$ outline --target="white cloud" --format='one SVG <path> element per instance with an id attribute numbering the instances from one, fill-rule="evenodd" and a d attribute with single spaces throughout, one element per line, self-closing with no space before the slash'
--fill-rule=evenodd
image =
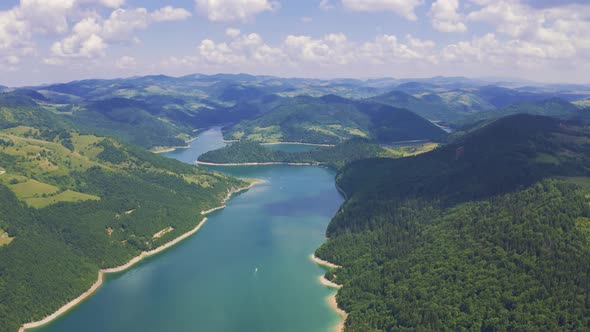
<path id="1" fill-rule="evenodd" d="M 476 22 L 486 23 L 495 28 L 497 34 L 506 36 L 510 39 L 505 43 L 512 48 L 514 56 L 531 58 L 560 60 L 566 63 L 579 62 L 590 56 L 590 40 L 587 35 L 590 30 L 590 5 L 571 5 L 552 8 L 537 9 L 514 0 L 502 0 L 498 1 L 484 0 L 471 0 L 479 7 L 468 14 L 467 19 Z"/>
<path id="2" fill-rule="evenodd" d="M 207 16 L 210 21 L 220 22 L 239 21 L 246 22 L 252 19 L 256 15 L 266 11 L 271 11 L 275 10 L 279 7 L 279 3 L 267 0 L 196 0 L 196 4 L 197 10 Z"/>
<path id="3" fill-rule="evenodd" d="M 136 67 L 137 63 L 136 59 L 134 57 L 128 56 L 121 56 L 115 63 L 116 67 L 120 68 L 121 69 L 132 69 L 132 68 Z"/>
<path id="4" fill-rule="evenodd" d="M 122 6 L 125 2 L 125 0 L 76 0 L 78 3 L 87 5 L 96 4 L 104 6 L 110 8 L 118 8 Z"/>
<path id="5" fill-rule="evenodd" d="M 57 33 L 62 33 L 66 32 L 68 28 L 67 15 L 75 6 L 75 0 L 21 0 L 18 10 L 19 16 L 30 24 L 31 29 L 42 32 Z"/>
<path id="6" fill-rule="evenodd" d="M 277 45 L 268 45 L 259 34 L 254 33 L 248 34 L 226 33 L 230 40 L 222 42 L 216 42 L 210 39 L 203 40 L 199 46 L 197 55 L 188 57 L 171 57 L 164 62 L 168 66 L 175 66 L 189 63 L 195 66 L 219 66 L 224 69 L 262 66 L 270 68 L 311 68 L 315 67 L 324 68 L 337 68 L 342 66 L 365 67 L 369 64 L 399 64 L 417 60 L 432 62 L 435 51 L 435 42 L 417 39 L 407 35 L 404 42 L 399 42 L 394 35 L 380 35 L 372 41 L 361 43 L 352 42 L 346 35 L 339 33 L 328 34 L 320 38 L 303 35 L 288 35 Z"/>
<path id="7" fill-rule="evenodd" d="M 235 38 L 241 34 L 241 31 L 239 29 L 231 28 L 227 28 L 225 32 L 228 37 Z"/>
<path id="8" fill-rule="evenodd" d="M 329 34 L 320 39 L 315 39 L 308 36 L 301 36 L 290 35 L 284 40 L 283 47 L 286 53 L 289 55 L 291 62 L 295 64 L 305 62 L 322 65 L 343 65 L 351 63 L 355 59 L 354 45 L 348 39 L 346 35 L 339 33 L 337 34 Z"/>
<path id="9" fill-rule="evenodd" d="M 125 0 L 99 0 L 98 2 L 104 5 L 105 6 L 112 8 L 117 8 L 124 4 L 125 2 Z M 91 1 L 93 0 L 89 0 Z"/>
<path id="10" fill-rule="evenodd" d="M 182 8 L 175 8 L 171 6 L 166 6 L 151 13 L 151 17 L 157 22 L 164 21 L 175 21 L 184 20 L 192 16 L 190 12 Z"/>
<path id="11" fill-rule="evenodd" d="M 217 43 L 209 39 L 204 39 L 198 47 L 199 59 L 203 62 L 211 65 L 248 66 L 258 64 L 272 65 L 284 62 L 285 54 L 278 48 L 274 48 L 266 44 L 263 40 L 261 36 L 255 33 L 243 34 L 234 35 L 231 41 L 227 42 Z"/>
<path id="12" fill-rule="evenodd" d="M 331 10 L 335 8 L 335 6 L 333 5 L 331 0 L 321 0 L 319 4 L 319 8 L 326 11 Z"/>
<path id="13" fill-rule="evenodd" d="M 342 4 L 349 10 L 363 12 L 370 12 L 391 11 L 409 20 L 418 20 L 414 10 L 419 6 L 423 4 L 423 0 L 342 0 Z"/>
<path id="14" fill-rule="evenodd" d="M 69 36 L 60 41 L 54 43 L 51 48 L 53 56 L 68 58 L 93 58 L 104 55 L 104 50 L 108 47 L 104 40 L 100 35 L 102 31 L 102 26 L 93 18 L 87 18 L 77 23 L 73 28 L 73 33 Z"/>
<path id="15" fill-rule="evenodd" d="M 51 48 L 53 57 L 76 58 L 85 58 L 89 59 L 104 56 L 107 48 L 113 44 L 123 44 L 131 42 L 137 42 L 135 35 L 137 31 L 145 29 L 152 23 L 157 22 L 174 20 L 187 18 L 186 14 L 190 15 L 186 10 L 170 7 L 165 7 L 150 13 L 144 8 L 125 9 L 119 8 L 114 10 L 107 19 L 98 16 L 86 18 L 77 23 L 72 29 L 70 35 L 54 43 Z M 52 63 L 58 63 L 56 60 Z"/>
<path id="16" fill-rule="evenodd" d="M 19 62 L 21 57 L 31 55 L 36 52 L 34 39 L 35 35 L 52 36 L 66 33 L 70 28 L 70 20 L 83 15 L 90 16 L 97 15 L 92 11 L 83 12 L 87 6 L 96 6 L 117 7 L 123 4 L 125 0 L 20 0 L 18 4 L 8 10 L 0 11 L 0 60 L 15 66 Z M 95 38 L 88 40 L 82 48 L 91 53 L 96 49 L 98 40 Z"/>
<path id="17" fill-rule="evenodd" d="M 467 31 L 466 25 L 462 22 L 464 18 L 458 13 L 459 5 L 459 0 L 438 0 L 432 4 L 429 13 L 432 19 L 432 25 L 436 30 L 444 32 L 463 32 Z"/>
<path id="18" fill-rule="evenodd" d="M 107 40 L 111 42 L 122 42 L 129 41 L 133 36 L 136 31 L 147 28 L 150 23 L 150 15 L 145 8 L 137 8 L 133 9 L 117 9 L 113 11 L 108 19 L 103 21 L 101 35 Z"/>
<path id="19" fill-rule="evenodd" d="M 390 34 L 380 34 L 369 40 L 364 41 L 352 40 L 343 33 L 328 34 L 320 38 L 307 35 L 288 35 L 276 43 L 267 43 L 261 35 L 254 33 L 246 34 L 228 29 L 226 33 L 227 39 L 219 41 L 204 39 L 197 49 L 197 53 L 189 56 L 168 58 L 161 64 L 165 70 L 172 68 L 177 72 L 195 71 L 214 73 L 219 71 L 302 76 L 386 76 L 467 75 L 485 75 L 510 76 L 519 75 L 533 79 L 549 75 L 561 75 L 567 71 L 570 77 L 585 67 L 583 48 L 573 43 L 553 42 L 561 39 L 554 36 L 547 37 L 547 41 L 504 38 L 500 33 L 488 33 L 468 40 L 438 45 L 433 40 L 420 39 L 411 35 L 401 36 Z M 583 77 L 576 74 L 576 79 Z"/>
<path id="20" fill-rule="evenodd" d="M 437 62 L 433 52 L 436 44 L 432 41 L 426 41 L 415 38 L 410 35 L 406 36 L 406 43 L 401 43 L 395 35 L 379 35 L 373 41 L 364 43 L 360 49 L 361 57 L 361 62 L 364 62 L 379 65 L 386 65 L 397 64 L 407 62 L 422 61 Z"/>
<path id="21" fill-rule="evenodd" d="M 9 11 L 0 12 L 0 58 L 11 56 L 20 56 L 29 54 L 33 52 L 33 47 L 30 40 L 31 36 L 31 32 L 28 27 L 25 21 L 20 20 L 16 11 L 11 10 Z"/>
<path id="22" fill-rule="evenodd" d="M 535 10 L 516 1 L 510 0 L 489 1 L 487 0 L 472 0 L 476 3 L 483 6 L 477 10 L 471 12 L 466 16 L 470 21 L 484 22 L 495 26 L 499 32 L 506 34 L 512 37 L 517 37 L 529 32 L 536 25 L 542 23 L 543 17 L 535 13 Z"/>

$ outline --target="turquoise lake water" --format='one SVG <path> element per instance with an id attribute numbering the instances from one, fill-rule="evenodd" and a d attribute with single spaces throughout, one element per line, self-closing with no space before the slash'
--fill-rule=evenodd
<path id="1" fill-rule="evenodd" d="M 343 200 L 335 188 L 333 171 L 321 167 L 275 165 L 271 166 L 216 167 L 210 168 L 241 177 L 262 179 L 266 182 L 232 198 L 225 209 L 210 214 L 208 222 L 197 234 L 161 254 L 147 259 L 125 272 L 107 276 L 105 283 L 93 296 L 54 322 L 35 331 L 51 332 L 90 331 L 195 331 L 216 332 L 230 331 L 263 332 L 267 331 L 322 332 L 330 331 L 340 318 L 327 304 L 326 297 L 335 291 L 320 284 L 318 279 L 325 271 L 310 260 L 310 256 L 325 239 L 325 228 Z M 180 149 L 165 155 L 192 164 L 201 153 L 224 146 L 219 128 L 214 128 L 200 133 L 189 149 Z"/>

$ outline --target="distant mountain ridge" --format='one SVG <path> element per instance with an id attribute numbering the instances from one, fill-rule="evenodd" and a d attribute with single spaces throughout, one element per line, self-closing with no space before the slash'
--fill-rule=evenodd
<path id="1" fill-rule="evenodd" d="M 304 96 L 292 98 L 276 103 L 276 100 L 270 100 L 270 105 L 251 105 L 256 111 L 258 115 L 251 119 L 241 121 L 229 128 L 224 134 L 227 139 L 249 140 L 260 142 L 292 141 L 297 142 L 329 144 L 336 144 L 353 137 L 361 137 L 377 139 L 382 142 L 388 142 L 419 139 L 439 139 L 447 135 L 444 130 L 408 110 L 401 109 L 375 103 L 354 101 L 334 95 L 327 95 L 319 98 Z"/>
<path id="2" fill-rule="evenodd" d="M 590 87 L 582 85 L 531 85 L 518 88 L 519 84 L 461 77 L 440 77 L 413 79 L 382 78 L 365 80 L 353 79 L 336 79 L 330 80 L 265 76 L 222 74 L 213 75 L 194 74 L 178 77 L 155 75 L 115 79 L 93 79 L 8 90 L 13 104 L 20 95 L 25 103 L 33 102 L 66 120 L 100 135 L 114 135 L 128 142 L 147 148 L 182 145 L 191 138 L 193 129 L 251 121 L 266 122 L 262 117 L 269 119 L 268 111 L 282 105 L 306 104 L 311 108 L 319 106 L 306 101 L 306 97 L 325 98 L 315 103 L 336 104 L 339 97 L 344 108 L 350 108 L 350 101 L 365 105 L 376 103 L 410 111 L 428 120 L 447 126 L 456 126 L 462 119 L 515 105 L 555 98 L 565 99 L 584 106 L 584 98 L 590 97 Z M 354 125 L 348 122 L 345 126 L 362 132 L 361 136 L 374 137 L 383 141 L 402 137 L 417 136 L 410 132 L 402 133 L 393 118 L 386 121 L 389 129 L 375 125 L 375 114 L 380 114 L 382 121 L 387 114 L 363 105 L 372 111 L 363 113 L 368 118 Z M 290 125 L 287 120 L 282 126 L 290 128 L 284 137 L 298 140 L 315 133 L 315 141 L 334 142 L 352 135 L 336 128 L 312 132 Z M 350 121 L 345 113 L 340 113 L 344 118 L 335 121 Z M 309 127 L 320 118 L 319 113 L 316 119 L 304 125 Z M 341 125 L 325 122 L 321 125 Z M 248 127 L 245 122 L 238 125 Z M 408 114 L 404 121 L 410 121 Z M 387 130 L 390 137 L 384 137 Z M 422 127 L 427 132 L 433 130 Z M 431 132 L 425 137 L 433 137 Z"/>

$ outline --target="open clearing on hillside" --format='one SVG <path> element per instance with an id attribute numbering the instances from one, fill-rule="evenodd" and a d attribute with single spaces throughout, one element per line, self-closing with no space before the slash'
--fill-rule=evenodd
<path id="1" fill-rule="evenodd" d="M 100 197 L 83 193 L 77 192 L 71 190 L 67 190 L 63 192 L 56 195 L 45 197 L 37 197 L 25 199 L 25 202 L 29 205 L 35 208 L 42 208 L 47 206 L 53 204 L 60 202 L 75 202 L 91 200 L 100 200 Z"/>
<path id="2" fill-rule="evenodd" d="M 46 184 L 30 178 L 30 180 L 12 185 L 11 184 L 11 188 L 20 199 L 26 199 L 44 195 L 49 195 L 57 193 L 60 189 L 56 187 L 48 184 Z"/>
<path id="3" fill-rule="evenodd" d="M 59 193 L 60 189 L 57 187 L 49 184 L 43 183 L 33 179 L 28 179 L 28 180 L 11 185 L 9 186 L 19 199 L 23 200 L 30 206 L 36 208 L 40 208 L 60 202 L 74 202 L 90 200 L 99 200 L 101 197 L 68 190 Z"/>
<path id="4" fill-rule="evenodd" d="M 9 236 L 6 232 L 1 229 L 0 230 L 0 247 L 7 245 L 11 242 L 14 238 L 9 237 Z"/>

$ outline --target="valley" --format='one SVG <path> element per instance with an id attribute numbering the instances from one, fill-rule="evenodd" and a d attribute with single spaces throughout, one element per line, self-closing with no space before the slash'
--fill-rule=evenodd
<path id="1" fill-rule="evenodd" d="M 534 329 L 546 326 L 576 329 L 586 326 L 587 285 L 583 276 L 590 265 L 585 259 L 588 211 L 588 127 L 581 90 L 533 92 L 460 79 L 436 83 L 387 81 L 378 88 L 368 88 L 372 81 L 354 81 L 343 91 L 339 82 L 232 75 L 191 75 L 184 77 L 149 76 L 114 80 L 89 80 L 34 88 L 9 89 L 0 94 L 0 285 L 1 331 L 14 331 L 24 324 L 27 331 L 112 331 L 177 329 L 246 330 L 328 331 L 338 326 L 350 331 L 465 328 Z M 316 256 L 335 265 L 318 267 L 308 258 L 315 251 Z M 255 183 L 259 184 L 225 202 L 234 193 Z M 566 303 L 558 293 L 565 290 L 572 301 Z"/>

